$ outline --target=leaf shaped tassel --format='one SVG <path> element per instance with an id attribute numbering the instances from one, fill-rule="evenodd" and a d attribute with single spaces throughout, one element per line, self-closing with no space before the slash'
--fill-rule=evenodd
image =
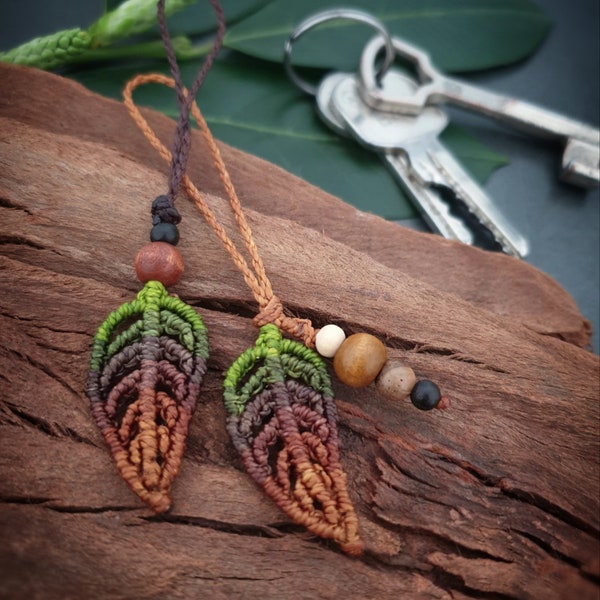
<path id="1" fill-rule="evenodd" d="M 241 355 L 230 368 L 224 382 L 224 401 L 230 414 L 227 426 L 234 445 L 240 454 L 246 470 L 276 504 L 294 521 L 320 537 L 334 540 L 349 555 L 361 555 L 363 548 L 358 532 L 358 520 L 347 490 L 347 478 L 340 463 L 336 413 L 330 379 L 324 363 L 317 354 L 299 342 L 284 339 L 276 325 L 269 324 L 262 327 L 256 344 Z"/>
<path id="2" fill-rule="evenodd" d="M 168 293 L 159 281 L 148 281 L 135 300 L 122 305 L 108 316 L 95 335 L 86 390 L 94 418 L 100 429 L 121 475 L 133 491 L 157 513 L 167 511 L 171 504 L 170 487 L 179 470 L 189 426 L 199 394 L 208 356 L 208 344 L 205 325 L 193 308 Z"/>

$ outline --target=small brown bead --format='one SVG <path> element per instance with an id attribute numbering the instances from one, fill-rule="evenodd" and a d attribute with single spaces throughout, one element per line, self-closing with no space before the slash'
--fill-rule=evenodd
<path id="1" fill-rule="evenodd" d="M 183 273 L 184 267 L 183 260 L 177 249 L 171 244 L 164 242 L 151 242 L 140 249 L 135 260 L 135 268 L 137 276 L 142 283 L 152 280 L 156 280 L 167 286 L 173 285 L 179 281 Z"/>
<path id="2" fill-rule="evenodd" d="M 344 383 L 353 387 L 363 387 L 372 383 L 381 370 L 386 361 L 387 351 L 383 343 L 371 334 L 359 333 L 348 337 L 342 344 L 335 355 L 333 365 L 337 377 Z"/>
<path id="3" fill-rule="evenodd" d="M 412 368 L 398 361 L 388 361 L 385 365 L 379 375 L 376 382 L 377 389 L 385 396 L 390 399 L 399 401 L 404 400 L 409 396 L 416 382 L 416 377 Z"/>

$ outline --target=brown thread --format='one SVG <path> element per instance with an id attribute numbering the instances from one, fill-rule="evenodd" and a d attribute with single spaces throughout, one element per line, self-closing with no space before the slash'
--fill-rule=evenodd
<path id="1" fill-rule="evenodd" d="M 169 57 L 173 79 L 156 74 L 138 76 L 127 84 L 124 91 L 125 104 L 136 124 L 160 155 L 172 165 L 171 174 L 181 175 L 181 183 L 232 258 L 258 303 L 259 312 L 254 321 L 262 329 L 259 338 L 273 352 L 280 343 L 279 362 L 272 357 L 270 366 L 279 374 L 263 388 L 261 367 L 253 374 L 245 370 L 244 354 L 232 365 L 224 384 L 224 402 L 232 412 L 227 427 L 247 471 L 288 516 L 320 537 L 335 540 L 346 553 L 357 556 L 363 552 L 363 546 L 358 533 L 358 520 L 347 490 L 347 479 L 340 462 L 335 408 L 327 375 L 319 372 L 307 347 L 314 346 L 315 332 L 309 320 L 288 317 L 273 290 L 237 195 L 217 145 L 194 99 L 197 89 L 194 84 L 189 92 L 183 87 L 172 48 Z M 159 140 L 133 103 L 132 94 L 136 87 L 147 82 L 161 83 L 176 89 L 180 112 L 178 124 L 185 123 L 187 140 L 181 134 L 180 139 L 189 146 L 189 112 L 193 115 L 203 135 L 226 193 L 248 256 L 249 262 L 230 238 L 196 187 L 182 169 L 174 166 L 178 159 Z M 130 440 L 128 462 L 122 457 L 122 476 L 128 480 L 132 464 L 142 471 L 132 483 L 137 486 L 141 474 L 143 489 L 137 493 L 152 492 L 157 488 L 161 472 L 151 458 L 160 452 L 167 455 L 169 441 L 166 412 L 170 407 L 169 398 L 145 396 L 148 383 L 154 388 L 161 378 L 161 370 L 144 369 L 133 383 L 139 390 L 137 406 L 129 406 L 134 415 L 121 421 L 121 428 Z M 147 431 L 144 426 L 148 420 L 138 418 L 136 413 L 144 414 L 153 399 L 155 404 L 163 404 L 160 421 L 155 420 Z M 170 41 L 162 14 L 161 33 L 169 55 Z M 282 339 L 279 329 L 301 340 L 305 345 Z M 169 388 L 177 396 L 178 387 L 174 373 Z M 132 436 L 130 423 L 140 423 L 143 427 Z M 238 395 L 235 391 L 238 383 L 243 385 Z M 283 374 L 287 375 L 283 382 L 278 378 Z M 300 359 L 308 360 L 304 366 Z M 293 347 L 303 348 L 293 352 Z"/>
<path id="2" fill-rule="evenodd" d="M 165 512 L 170 506 L 170 488 L 178 472 L 184 451 L 188 427 L 192 417 L 201 379 L 206 369 L 206 361 L 200 357 L 192 358 L 185 349 L 177 348 L 171 339 L 163 335 L 159 340 L 157 361 L 144 359 L 137 363 L 139 357 L 128 348 L 115 356 L 104 372 L 105 384 L 101 384 L 100 392 L 107 393 L 106 402 L 92 401 L 92 412 L 123 478 L 137 494 L 157 512 Z M 110 388 L 110 382 L 124 365 L 133 370 Z M 169 361 L 180 357 L 188 364 L 183 373 Z M 131 403 L 126 405 L 126 399 L 137 390 L 137 399 Z M 170 393 L 154 390 L 157 383 L 169 389 Z M 123 408 L 125 402 L 126 409 L 120 419 L 117 412 Z"/>
<path id="3" fill-rule="evenodd" d="M 340 463 L 335 406 L 332 398 L 323 395 L 293 379 L 272 384 L 249 401 L 241 417 L 230 416 L 227 429 L 247 471 L 263 488 L 267 494 L 294 521 L 320 537 L 336 541 L 344 551 L 353 556 L 361 555 L 363 547 L 358 531 L 358 519 L 347 491 L 347 478 Z M 281 446 L 276 445 L 278 438 L 285 443 Z"/>
<path id="4" fill-rule="evenodd" d="M 252 292 L 259 306 L 259 312 L 253 321 L 259 327 L 267 323 L 272 323 L 288 334 L 303 341 L 308 347 L 314 348 L 315 331 L 310 320 L 291 317 L 285 314 L 282 303 L 274 293 L 238 197 L 217 145 L 195 101 L 191 105 L 191 112 L 200 129 L 207 144 L 227 196 L 246 249 L 250 258 L 250 266 L 220 223 L 200 192 L 184 172 L 182 179 L 183 187 L 224 246 Z M 135 77 L 127 83 L 123 92 L 124 103 L 137 126 L 151 144 L 168 163 L 172 160 L 172 154 L 158 138 L 133 101 L 132 94 L 137 87 L 149 83 L 157 83 L 173 88 L 177 86 L 174 79 L 161 74 L 151 73 Z M 183 88 L 184 95 L 188 96 L 187 90 Z"/>

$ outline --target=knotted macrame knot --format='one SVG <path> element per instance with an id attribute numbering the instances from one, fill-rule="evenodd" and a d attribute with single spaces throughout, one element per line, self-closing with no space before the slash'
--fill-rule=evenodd
<path id="1" fill-rule="evenodd" d="M 262 307 L 260 311 L 252 321 L 259 328 L 267 324 L 271 323 L 275 325 L 282 331 L 295 338 L 301 340 L 308 348 L 314 348 L 315 344 L 315 337 L 316 333 L 310 320 L 287 316 L 284 312 L 283 306 L 277 295 L 272 295 L 267 304 Z"/>
<path id="2" fill-rule="evenodd" d="M 166 195 L 160 195 L 152 202 L 151 212 L 153 219 L 153 224 L 155 225 L 159 223 L 170 223 L 176 225 L 181 221 L 181 217 L 178 211 L 173 204 L 173 201 Z"/>

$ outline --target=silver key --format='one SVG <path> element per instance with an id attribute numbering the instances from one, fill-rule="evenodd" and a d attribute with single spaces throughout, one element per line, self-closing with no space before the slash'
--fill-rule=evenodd
<path id="1" fill-rule="evenodd" d="M 323 89 L 331 89 L 328 107 L 320 113 L 328 112 L 334 116 L 337 130 L 344 127 L 361 143 L 381 153 L 385 161 L 420 208 L 426 221 L 436 230 L 446 237 L 473 244 L 474 236 L 463 220 L 452 214 L 448 203 L 444 201 L 443 191 L 450 191 L 453 196 L 461 201 L 476 218 L 492 235 L 505 252 L 521 257 L 527 255 L 528 247 L 526 240 L 511 227 L 495 208 L 485 193 L 470 177 L 436 137 L 446 128 L 448 120 L 444 112 L 435 108 L 427 108 L 419 116 L 405 116 L 373 110 L 364 103 L 360 97 L 356 78 L 350 75 L 342 77 L 336 73 L 337 81 L 335 86 L 331 81 Z M 385 78 L 388 93 L 402 93 L 414 85 L 413 81 L 397 73 Z M 318 103 L 325 106 L 326 97 L 324 91 Z"/>
<path id="2" fill-rule="evenodd" d="M 381 37 L 374 37 L 363 50 L 360 67 L 361 93 L 365 102 L 375 109 L 404 114 L 419 114 L 425 107 L 449 102 L 479 112 L 525 132 L 546 138 L 559 140 L 565 145 L 561 168 L 561 179 L 586 188 L 596 187 L 600 180 L 600 130 L 560 114 L 520 100 L 495 93 L 445 76 L 434 67 L 426 53 L 398 38 L 393 38 L 394 49 L 397 55 L 412 63 L 416 68 L 418 79 L 412 93 L 398 95 L 387 93 L 376 76 L 376 59 L 384 45 Z"/>
<path id="3" fill-rule="evenodd" d="M 327 75 L 320 83 L 315 94 L 317 110 L 322 120 L 335 132 L 343 137 L 347 137 L 350 135 L 347 130 L 344 122 L 337 117 L 330 107 L 330 101 L 335 88 L 341 81 L 353 76 L 349 73 L 339 72 L 335 72 Z"/>
<path id="4" fill-rule="evenodd" d="M 438 193 L 430 189 L 419 180 L 412 171 L 406 156 L 391 151 L 380 154 L 406 193 L 415 203 L 423 218 L 432 230 L 436 231 L 448 239 L 455 239 L 471 245 L 474 241 L 473 233 L 465 225 L 461 219 L 451 214 L 449 205 L 441 199 Z M 333 92 L 339 83 L 354 76 L 348 73 L 333 73 L 324 78 L 318 88 L 316 96 L 317 109 L 323 121 L 335 132 L 346 137 L 352 135 L 347 129 L 346 123 L 335 114 L 330 105 Z M 414 120 L 409 117 L 408 121 Z"/>

